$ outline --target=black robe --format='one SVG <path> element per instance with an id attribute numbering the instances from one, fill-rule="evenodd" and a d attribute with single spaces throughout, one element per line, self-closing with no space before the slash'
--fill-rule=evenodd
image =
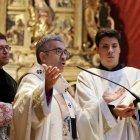
<path id="1" fill-rule="evenodd" d="M 10 103 L 13 102 L 16 92 L 17 84 L 15 80 L 6 72 L 2 69 L 0 69 L 0 102 Z"/>

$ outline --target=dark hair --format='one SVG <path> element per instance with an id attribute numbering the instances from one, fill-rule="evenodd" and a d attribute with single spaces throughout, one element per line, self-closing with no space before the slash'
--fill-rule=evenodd
<path id="1" fill-rule="evenodd" d="M 109 28 L 103 28 L 101 29 L 97 32 L 97 33 L 95 37 L 95 42 L 97 47 L 98 47 L 100 42 L 102 38 L 107 37 L 115 37 L 118 41 L 120 45 L 121 43 L 121 35 L 117 30 Z"/>
<path id="2" fill-rule="evenodd" d="M 51 35 L 46 35 L 44 36 L 37 42 L 36 47 L 36 53 L 37 61 L 40 65 L 41 61 L 39 56 L 40 52 L 41 52 L 45 49 L 46 50 L 45 48 L 47 44 L 51 41 L 57 41 L 64 42 L 63 38 L 61 36 L 54 34 L 49 34 Z"/>
<path id="3" fill-rule="evenodd" d="M 6 36 L 0 32 L 0 39 L 3 39 L 7 41 Z"/>

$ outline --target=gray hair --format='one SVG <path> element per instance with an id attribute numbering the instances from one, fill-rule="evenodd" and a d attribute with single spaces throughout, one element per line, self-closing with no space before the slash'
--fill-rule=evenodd
<path id="1" fill-rule="evenodd" d="M 47 42 L 53 41 L 57 41 L 64 42 L 64 39 L 59 35 L 53 34 L 49 34 L 51 35 L 45 35 L 37 42 L 36 47 L 36 53 L 37 61 L 40 65 L 41 61 L 39 57 L 40 52 L 44 50 L 46 45 L 49 43 Z"/>

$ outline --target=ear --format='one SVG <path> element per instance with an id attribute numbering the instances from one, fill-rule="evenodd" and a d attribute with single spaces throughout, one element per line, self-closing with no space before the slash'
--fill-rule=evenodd
<path id="1" fill-rule="evenodd" d="M 46 58 L 47 60 L 46 55 L 46 54 L 42 52 L 40 52 L 39 57 L 41 61 L 41 63 L 46 63 Z"/>

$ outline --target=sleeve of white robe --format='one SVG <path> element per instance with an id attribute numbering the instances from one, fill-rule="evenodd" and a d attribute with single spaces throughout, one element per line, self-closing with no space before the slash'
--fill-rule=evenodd
<path id="1" fill-rule="evenodd" d="M 46 115 L 49 114 L 50 110 L 49 107 L 46 106 L 46 101 L 44 89 L 44 81 L 40 80 L 36 75 L 32 74 L 28 74 L 21 80 L 13 105 L 13 116 L 11 131 L 11 140 L 16 140 L 20 139 L 20 140 L 24 139 L 28 139 L 30 137 L 31 127 L 32 123 L 36 123 L 38 125 L 35 127 L 39 126 Z M 38 115 L 35 113 L 40 109 L 41 114 Z M 36 116 L 38 121 L 36 121 L 36 117 L 34 118 L 34 114 Z M 21 128 L 22 125 L 22 130 Z M 33 111 L 34 113 L 33 115 Z"/>
<path id="2" fill-rule="evenodd" d="M 126 67 L 125 70 L 125 74 L 126 74 L 128 79 L 130 83 L 129 82 L 130 87 L 128 88 L 127 86 L 128 89 L 139 97 L 140 97 L 140 70 L 135 68 L 130 67 Z M 121 104 L 128 105 L 133 102 L 133 100 L 136 98 L 133 96 L 127 91 L 127 93 L 125 97 L 121 102 Z"/>
<path id="3" fill-rule="evenodd" d="M 102 140 L 103 138 L 103 134 L 107 131 L 112 128 L 117 124 L 116 120 L 112 114 L 111 113 L 107 105 L 103 99 L 101 99 L 99 100 L 96 94 L 96 88 L 100 88 L 98 84 L 98 87 L 96 87 L 93 83 L 94 81 L 87 76 L 85 72 L 81 72 L 78 77 L 76 95 L 76 99 L 78 103 L 82 109 L 78 114 L 77 121 L 77 127 L 80 140 L 85 140 L 88 136 L 88 140 Z"/>
<path id="4" fill-rule="evenodd" d="M 134 103 L 132 102 L 136 99 L 135 98 L 132 94 L 127 91 L 125 98 L 121 101 L 121 104 L 128 105 L 131 103 Z M 134 84 L 129 90 L 140 98 L 140 80 L 134 83 Z"/>

